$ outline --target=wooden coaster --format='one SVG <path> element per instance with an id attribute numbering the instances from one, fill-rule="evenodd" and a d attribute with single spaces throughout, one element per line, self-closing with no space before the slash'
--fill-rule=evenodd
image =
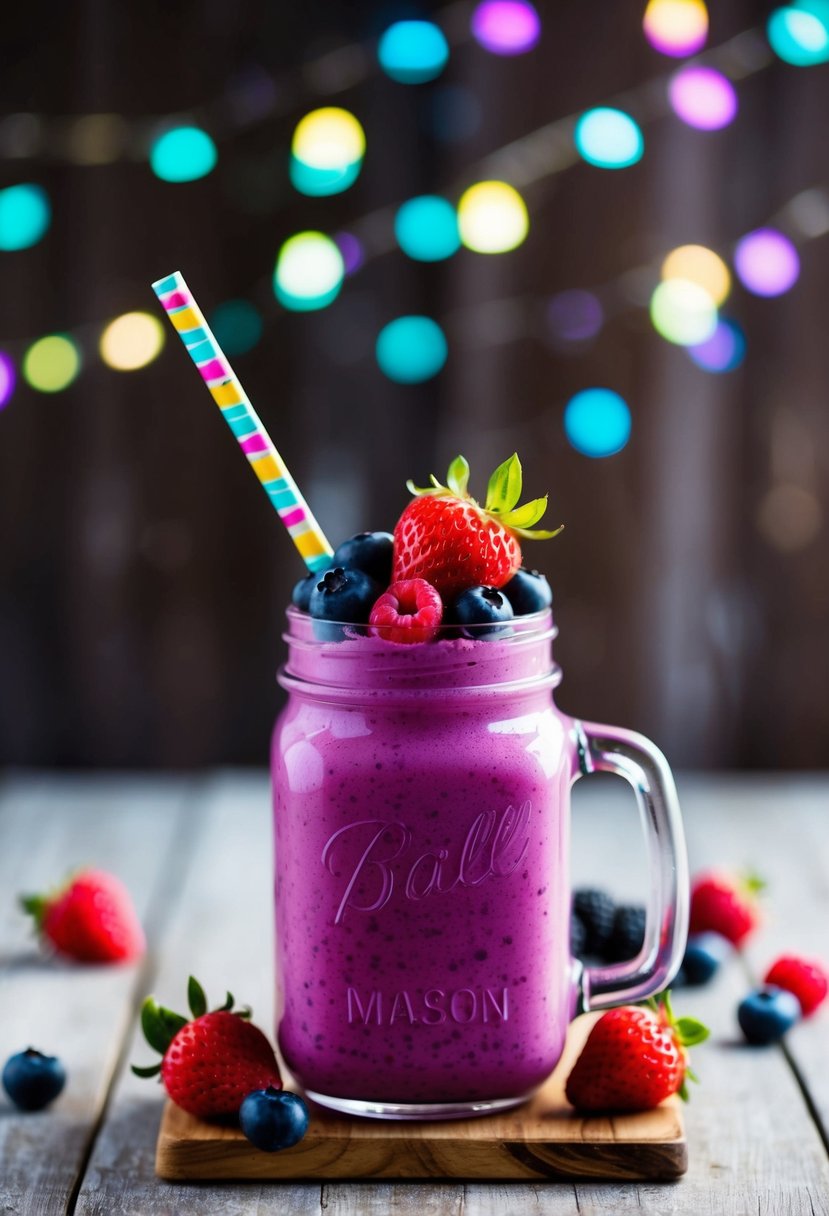
<path id="1" fill-rule="evenodd" d="M 687 1144 L 678 1102 L 673 1098 L 654 1110 L 633 1115 L 583 1118 L 575 1114 L 564 1098 L 564 1083 L 595 1018 L 589 1015 L 573 1022 L 564 1055 L 553 1075 L 529 1102 L 505 1113 L 459 1120 L 428 1122 L 391 1121 L 343 1116 L 311 1104 L 311 1123 L 305 1138 L 292 1148 L 268 1154 L 254 1148 L 239 1130 L 200 1122 L 168 1101 L 164 1111 L 157 1144 L 156 1173 L 170 1181 L 233 1180 L 330 1180 L 446 1178 L 492 1180 L 585 1177 L 612 1179 L 675 1179 L 687 1170 Z M 297 1089 L 286 1078 L 286 1088 Z"/>

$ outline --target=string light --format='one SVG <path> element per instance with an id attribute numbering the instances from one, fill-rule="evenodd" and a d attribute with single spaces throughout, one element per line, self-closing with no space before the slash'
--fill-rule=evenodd
<path id="1" fill-rule="evenodd" d="M 307 231 L 291 237 L 282 245 L 277 258 L 274 276 L 274 288 L 277 299 L 290 311 L 309 311 L 324 308 L 333 302 L 341 288 L 345 272 L 343 258 L 335 242 L 321 232 Z"/>
<path id="2" fill-rule="evenodd" d="M 0 190 L 0 251 L 15 251 L 28 248 L 38 243 L 48 230 L 51 219 L 51 208 L 47 194 L 40 186 L 32 184 L 20 184 Z"/>
<path id="3" fill-rule="evenodd" d="M 218 343 L 228 356 L 233 356 L 245 354 L 255 347 L 262 337 L 264 325 L 261 315 L 254 305 L 243 299 L 233 299 L 220 304 L 210 316 L 210 325 Z"/>
<path id="4" fill-rule="evenodd" d="M 662 280 L 675 279 L 686 280 L 697 284 L 705 290 L 717 306 L 723 303 L 729 294 L 731 286 L 731 277 L 727 265 L 714 251 L 700 245 L 686 245 L 675 249 L 664 259 L 661 270 Z"/>
<path id="5" fill-rule="evenodd" d="M 193 126 L 182 126 L 168 130 L 155 139 L 150 149 L 150 165 L 154 174 L 162 180 L 173 183 L 189 182 L 203 178 L 212 171 L 217 162 L 217 149 L 211 137 L 201 128 Z"/>
<path id="6" fill-rule="evenodd" d="M 816 539 L 823 525 L 823 517 L 820 503 L 813 493 L 801 486 L 788 483 L 782 483 L 773 487 L 761 501 L 757 514 L 757 528 L 769 544 L 784 553 L 793 553 L 806 548 Z"/>
<path id="7" fill-rule="evenodd" d="M 797 250 L 793 244 L 783 233 L 771 228 L 762 228 L 749 233 L 737 243 L 734 254 L 734 268 L 743 286 L 753 294 L 763 297 L 772 297 L 785 293 L 794 285 L 799 276 L 800 265 Z"/>
<path id="8" fill-rule="evenodd" d="M 567 403 L 564 413 L 564 428 L 567 439 L 574 448 L 584 455 L 594 458 L 608 457 L 622 450 L 629 440 L 631 429 L 631 417 L 628 405 L 618 393 L 608 388 L 594 387 L 577 392 Z"/>
<path id="9" fill-rule="evenodd" d="M 79 373 L 81 365 L 80 352 L 71 338 L 65 335 L 49 335 L 38 340 L 25 352 L 23 363 L 23 375 L 29 386 L 41 392 L 50 393 L 61 391 L 70 385 Z"/>
<path id="10" fill-rule="evenodd" d="M 469 249 L 476 252 L 490 254 L 508 252 L 521 244 L 527 235 L 529 222 L 526 206 L 520 194 L 510 185 L 501 181 L 484 181 L 471 186 L 463 193 L 458 204 L 458 222 L 461 241 Z"/>
<path id="11" fill-rule="evenodd" d="M 533 5 L 522 0 L 486 0 L 478 4 L 472 16 L 471 31 L 476 41 L 487 50 L 500 56 L 512 56 L 529 52 L 536 44 L 540 36 L 541 26 L 539 15 Z"/>
<path id="12" fill-rule="evenodd" d="M 444 34 L 439 27 L 430 22 L 419 20 L 398 21 L 389 27 L 380 38 L 377 55 L 381 68 L 390 77 L 399 82 L 408 84 L 423 83 L 434 79 L 442 73 L 449 58 L 449 46 Z"/>
<path id="13" fill-rule="evenodd" d="M 704 370 L 715 373 L 724 373 L 734 370 L 740 366 L 744 359 L 747 345 L 745 335 L 741 327 L 732 319 L 720 318 L 713 333 L 705 342 L 687 347 L 687 353 L 695 364 Z"/>
<path id="14" fill-rule="evenodd" d="M 770 16 L 767 25 L 767 37 L 772 48 L 779 58 L 792 66 L 812 66 L 829 61 L 829 4 L 816 0 L 796 0 L 792 5 L 776 9 Z"/>
<path id="15" fill-rule="evenodd" d="M 682 57 L 694 54 L 704 46 L 708 35 L 708 14 L 706 6 L 701 0 L 649 0 L 644 14 L 643 25 L 646 38 L 653 48 L 667 56 Z"/>
<path id="16" fill-rule="evenodd" d="M 365 132 L 356 117 L 348 111 L 337 107 L 327 107 L 310 112 L 298 123 L 293 135 L 291 147 L 290 178 L 296 189 L 309 196 L 325 196 L 340 193 L 353 184 L 359 174 L 366 148 Z"/>
<path id="17" fill-rule="evenodd" d="M 16 381 L 16 376 L 14 366 L 10 358 L 4 353 L 0 351 L 0 409 L 3 409 L 8 403 L 13 393 Z"/>
<path id="18" fill-rule="evenodd" d="M 711 67 L 693 64 L 682 67 L 672 78 L 668 87 L 669 100 L 674 113 L 689 126 L 705 131 L 718 130 L 730 124 L 735 118 L 738 108 L 737 96 L 732 84 L 723 74 Z"/>
<path id="19" fill-rule="evenodd" d="M 365 251 L 361 242 L 352 232 L 340 232 L 334 235 L 334 240 L 342 256 L 346 276 L 351 275 L 361 268 L 365 260 Z"/>
<path id="20" fill-rule="evenodd" d="M 376 359 L 381 370 L 390 380 L 403 384 L 421 383 L 434 377 L 444 366 L 448 353 L 447 341 L 441 328 L 433 319 L 423 316 L 410 315 L 398 318 L 386 325 L 378 336 L 376 344 Z"/>
<path id="21" fill-rule="evenodd" d="M 609 107 L 598 107 L 585 112 L 577 121 L 574 138 L 577 150 L 584 160 L 597 167 L 609 169 L 621 169 L 637 163 L 643 155 L 644 141 L 640 128 L 632 118 L 621 110 Z"/>
<path id="22" fill-rule="evenodd" d="M 424 195 L 409 200 L 398 209 L 394 223 L 396 239 L 402 251 L 415 260 L 430 262 L 443 260 L 453 255 L 461 245 L 456 210 L 448 200 L 436 195 Z"/>
<path id="23" fill-rule="evenodd" d="M 159 355 L 165 343 L 165 332 L 159 319 L 154 315 L 137 311 L 121 315 L 107 325 L 100 338 L 99 352 L 104 363 L 115 370 L 132 371 L 147 365 Z"/>
<path id="24" fill-rule="evenodd" d="M 697 345 L 706 341 L 714 334 L 717 322 L 717 310 L 711 295 L 697 283 L 681 279 L 668 279 L 657 286 L 652 295 L 650 305 L 650 315 L 653 326 L 667 341 L 684 346 Z"/>

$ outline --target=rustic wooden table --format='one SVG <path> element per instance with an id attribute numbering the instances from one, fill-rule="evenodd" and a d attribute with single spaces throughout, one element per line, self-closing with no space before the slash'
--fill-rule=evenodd
<path id="1" fill-rule="evenodd" d="M 685 1113 L 691 1165 L 685 1178 L 670 1184 L 571 1182 L 491 1184 L 302 1183 L 169 1185 L 154 1178 L 153 1157 L 162 1105 L 160 1089 L 131 1075 L 128 1063 L 150 1058 L 135 1029 L 138 1004 L 150 990 L 173 1007 L 182 1006 L 187 975 L 193 972 L 213 995 L 229 989 L 254 1007 L 257 1022 L 269 1026 L 271 1003 L 271 891 L 267 777 L 221 773 L 203 778 L 11 775 L 0 793 L 0 1058 L 31 1044 L 60 1055 L 68 1069 L 68 1086 L 50 1111 L 19 1115 L 0 1097 L 0 1212 L 104 1214 L 311 1213 L 495 1216 L 612 1213 L 829 1214 L 829 1012 L 793 1029 L 783 1047 L 752 1050 L 740 1044 L 733 1011 L 752 971 L 760 971 L 780 949 L 829 955 L 829 777 L 687 778 L 679 782 L 693 868 L 714 863 L 757 868 L 769 879 L 768 922 L 744 962 L 728 966 L 707 989 L 677 993 L 679 1009 L 708 1021 L 713 1038 L 695 1053 L 700 1082 Z M 73 866 L 89 862 L 115 870 L 131 888 L 148 931 L 151 952 L 138 968 L 75 968 L 42 958 L 15 903 L 14 892 L 47 887 Z M 577 786 L 574 795 L 574 878 L 608 884 L 618 895 L 635 898 L 645 862 L 631 796 L 612 779 L 594 778 Z"/>

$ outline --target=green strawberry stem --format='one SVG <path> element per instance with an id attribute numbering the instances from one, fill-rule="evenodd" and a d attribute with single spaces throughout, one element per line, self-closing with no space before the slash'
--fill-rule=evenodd
<path id="1" fill-rule="evenodd" d="M 150 1046 L 164 1056 L 176 1034 L 188 1023 L 189 1019 L 158 1004 L 153 996 L 149 996 L 142 1002 L 140 1017 L 143 1033 Z M 208 1013 L 208 1003 L 204 990 L 195 977 L 189 976 L 187 989 L 189 1009 L 194 1020 Z M 252 1011 L 249 1007 L 233 1010 L 234 1000 L 232 993 L 228 992 L 224 1004 L 211 1012 L 232 1012 L 241 1019 L 250 1019 Z M 140 1077 L 156 1076 L 161 1071 L 161 1063 L 147 1067 L 131 1066 L 133 1073 Z"/>
<path id="2" fill-rule="evenodd" d="M 22 910 L 33 917 L 38 932 L 42 929 L 50 900 L 45 896 L 41 895 L 19 896 L 19 902 Z"/>
<path id="3" fill-rule="evenodd" d="M 486 499 L 483 508 L 468 492 L 469 464 L 461 454 L 450 463 L 445 486 L 432 474 L 430 487 L 418 487 L 410 480 L 405 484 L 414 496 L 453 497 L 469 502 L 484 514 L 496 520 L 521 538 L 537 540 L 553 538 L 562 531 L 563 525 L 553 530 L 534 529 L 533 525 L 541 519 L 547 509 L 548 495 L 536 498 L 518 507 L 523 485 L 523 474 L 519 456 L 515 453 L 495 469 L 489 480 Z"/>
<path id="4" fill-rule="evenodd" d="M 653 998 L 649 998 L 644 1004 L 656 1012 L 671 1030 L 681 1047 L 686 1049 L 704 1041 L 710 1036 L 710 1029 L 697 1019 L 687 1017 L 675 1018 L 671 1004 L 670 989 Z M 686 1084 L 687 1079 L 698 1084 L 698 1078 L 687 1062 L 688 1058 L 687 1050 L 685 1050 L 686 1066 L 683 1081 L 678 1091 L 680 1098 L 687 1102 L 690 1096 Z"/>

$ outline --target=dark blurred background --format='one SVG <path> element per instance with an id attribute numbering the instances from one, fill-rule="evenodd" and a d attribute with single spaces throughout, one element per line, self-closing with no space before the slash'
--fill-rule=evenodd
<path id="1" fill-rule="evenodd" d="M 61 393 L 38 393 L 21 378 L 0 415 L 0 759 L 13 764 L 167 766 L 265 762 L 278 691 L 283 609 L 302 565 L 172 331 L 159 359 L 129 374 L 105 366 L 96 349 L 102 326 L 122 312 L 157 310 L 150 281 L 180 268 L 206 313 L 230 298 L 254 302 L 264 321 L 263 339 L 233 365 L 333 544 L 360 529 L 391 528 L 407 500 L 406 478 L 422 482 L 463 451 L 482 494 L 491 469 L 517 448 L 530 497 L 550 491 L 550 524 L 567 524 L 561 538 L 526 549 L 554 586 L 563 709 L 644 731 L 681 767 L 824 767 L 829 737 L 829 564 L 826 559 L 829 228 L 829 66 L 794 67 L 772 54 L 763 31 L 771 5 L 728 0 L 712 5 L 706 50 L 735 84 L 740 112 L 723 130 L 704 132 L 684 124 L 665 104 L 666 83 L 683 61 L 660 54 L 642 34 L 643 5 L 604 0 L 542 5 L 539 44 L 522 56 L 490 54 L 467 33 L 474 6 L 253 0 L 79 1 L 18 5 L 3 12 L 0 134 L 0 189 L 28 181 L 46 190 L 53 214 L 48 232 L 29 248 L 1 251 L 0 346 L 19 371 L 26 349 L 42 334 L 70 332 L 84 354 L 81 374 Z M 762 299 L 735 282 L 725 309 L 745 331 L 748 349 L 739 368 L 717 375 L 656 334 L 646 307 L 664 256 L 677 245 L 704 244 L 728 259 L 738 237 L 771 223 L 798 244 L 802 272 L 790 292 Z M 393 209 L 411 196 L 439 191 L 454 201 L 469 184 L 490 177 L 512 182 L 526 199 L 531 229 L 521 247 L 496 257 L 463 249 L 442 263 L 416 263 L 394 246 Z M 301 115 L 327 103 L 350 109 L 366 128 L 367 154 L 357 183 L 336 197 L 303 198 L 287 178 L 290 137 Z M 301 229 L 356 233 L 366 257 L 328 309 L 291 313 L 273 298 L 272 267 L 283 240 Z M 438 319 L 450 345 L 445 369 L 422 385 L 396 385 L 380 372 L 373 351 L 379 329 L 402 313 Z M 403 85 L 381 72 L 373 55 L 378 35 L 394 20 L 419 16 L 436 20 L 452 44 L 447 68 L 431 84 Z M 631 439 L 617 455 L 591 460 L 568 443 L 561 421 L 568 398 L 590 385 L 614 388 L 631 408 Z M 644 130 L 645 156 L 624 171 L 599 170 L 572 153 L 571 117 L 608 101 L 626 108 Z M 166 183 L 151 173 L 146 154 L 160 123 L 199 124 L 219 149 L 216 169 L 196 182 Z M 591 338 L 550 323 L 550 299 L 575 288 L 596 294 L 605 322 Z"/>

